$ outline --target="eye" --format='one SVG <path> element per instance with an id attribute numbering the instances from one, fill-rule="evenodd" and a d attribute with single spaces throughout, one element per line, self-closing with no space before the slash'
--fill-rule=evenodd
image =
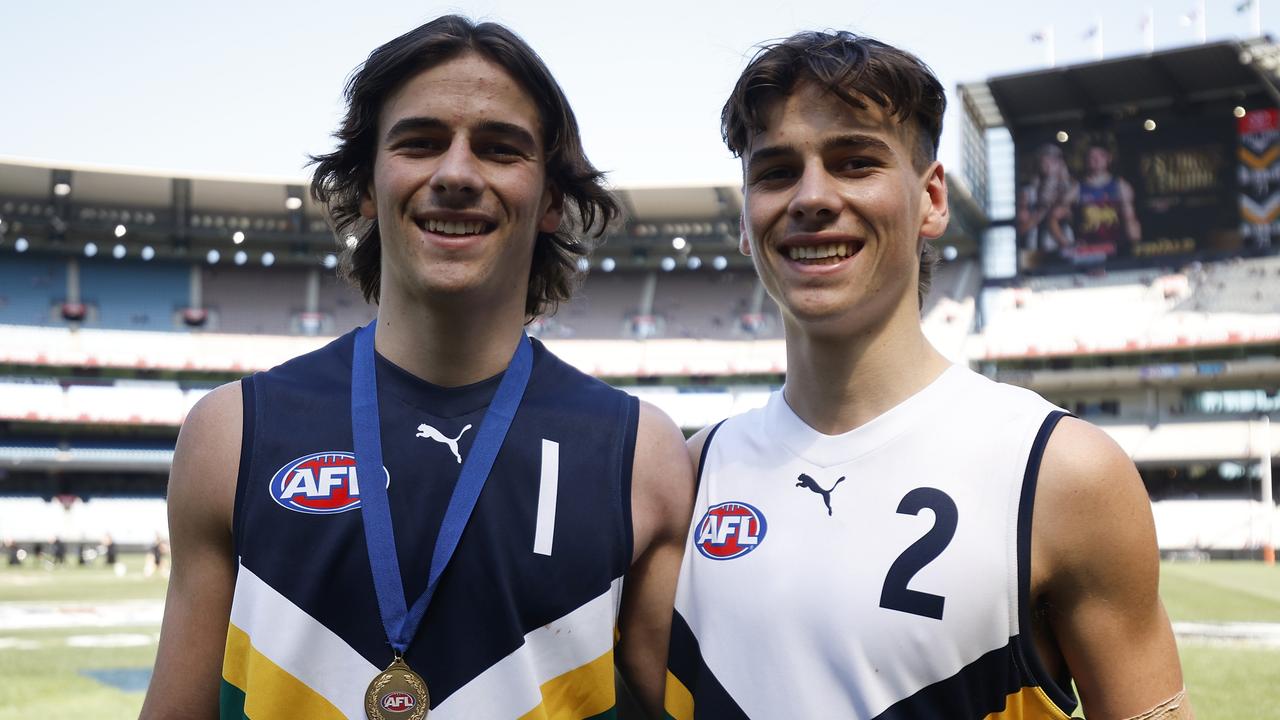
<path id="1" fill-rule="evenodd" d="M 783 165 L 777 165 L 763 168 L 756 172 L 752 182 L 754 184 L 777 184 L 786 182 L 794 177 L 795 173 L 791 167 Z"/>
<path id="2" fill-rule="evenodd" d="M 393 149 L 415 153 L 423 153 L 438 152 L 444 149 L 444 143 L 436 139 L 424 137 L 416 137 L 403 140 L 396 144 Z"/>
<path id="3" fill-rule="evenodd" d="M 875 159 L 864 156 L 852 156 L 839 161 L 838 166 L 839 170 L 846 172 L 858 172 L 876 167 L 878 164 Z"/>
<path id="4" fill-rule="evenodd" d="M 500 161 L 512 161 L 523 158 L 527 155 L 523 151 L 511 144 L 500 142 L 493 142 L 485 145 L 480 148 L 481 154 L 485 155 Z"/>

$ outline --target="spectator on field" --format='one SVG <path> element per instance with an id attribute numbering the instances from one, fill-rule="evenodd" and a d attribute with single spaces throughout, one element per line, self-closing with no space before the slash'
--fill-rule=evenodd
<path id="1" fill-rule="evenodd" d="M 19 545 L 11 538 L 6 538 L 3 543 L 8 566 L 17 566 L 21 564 L 23 557 L 23 552 Z"/>
<path id="2" fill-rule="evenodd" d="M 112 536 L 108 533 L 104 537 L 102 545 L 102 551 L 105 556 L 107 567 L 112 569 L 117 576 L 123 576 L 125 572 L 124 564 L 119 561 L 118 550 L 117 546 Z"/>
<path id="3" fill-rule="evenodd" d="M 168 554 L 168 544 L 158 532 L 153 543 L 149 548 L 145 561 L 144 572 L 144 576 L 150 577 L 158 571 L 163 575 L 167 577 L 167 567 L 165 567 L 164 562 Z"/>

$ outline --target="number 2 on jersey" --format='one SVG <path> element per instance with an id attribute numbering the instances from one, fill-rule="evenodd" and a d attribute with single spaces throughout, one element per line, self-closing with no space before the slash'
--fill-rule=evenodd
<path id="1" fill-rule="evenodd" d="M 934 515 L 934 523 L 928 532 L 903 551 L 890 567 L 883 586 L 879 607 L 941 620 L 946 599 L 942 596 L 910 589 L 906 587 L 918 572 L 942 553 L 953 538 L 958 523 L 958 510 L 953 500 L 944 492 L 936 488 L 920 487 L 907 493 L 898 506 L 897 513 L 916 515 L 923 509 L 931 509 Z"/>

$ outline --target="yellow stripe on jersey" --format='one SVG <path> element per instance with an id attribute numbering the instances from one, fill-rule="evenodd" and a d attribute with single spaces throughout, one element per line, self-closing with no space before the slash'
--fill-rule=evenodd
<path id="1" fill-rule="evenodd" d="M 223 678 L 229 683 L 244 692 L 246 696 L 244 715 L 255 720 L 284 720 L 294 718 L 305 718 L 317 720 L 343 720 L 343 715 L 333 704 L 277 665 L 253 647 L 248 634 L 234 625 L 229 625 L 223 665 Z"/>
<path id="2" fill-rule="evenodd" d="M 613 652 L 610 650 L 591 662 L 568 671 L 540 685 L 542 700 L 538 706 L 521 716 L 520 720 L 579 720 L 601 714 L 613 708 L 615 704 L 615 684 Z"/>
<path id="3" fill-rule="evenodd" d="M 1064 713 L 1045 693 L 1042 687 L 1025 687 L 1007 696 L 1004 711 L 988 714 L 984 720 L 1069 720 L 1070 716 Z"/>
<path id="4" fill-rule="evenodd" d="M 677 677 L 668 670 L 667 674 L 664 701 L 664 711 L 675 720 L 692 720 L 694 716 L 694 701 L 690 692 Z"/>

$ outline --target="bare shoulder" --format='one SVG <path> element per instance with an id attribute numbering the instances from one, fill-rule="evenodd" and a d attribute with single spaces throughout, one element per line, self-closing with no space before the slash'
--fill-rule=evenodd
<path id="1" fill-rule="evenodd" d="M 1070 573 L 1086 570 L 1088 565 L 1102 566 L 1096 569 L 1106 572 L 1107 558 L 1123 566 L 1130 555 L 1138 564 L 1155 566 L 1154 557 L 1147 557 L 1147 551 L 1154 551 L 1154 528 L 1148 495 L 1135 467 L 1125 452 L 1102 429 L 1075 418 L 1063 418 L 1050 436 L 1041 465 L 1036 495 L 1035 544 L 1046 552 L 1037 552 L 1037 560 L 1049 561 L 1049 569 Z"/>
<path id="2" fill-rule="evenodd" d="M 684 436 L 674 422 L 662 410 L 641 400 L 632 475 L 632 509 L 635 544 L 635 553 L 637 557 L 652 543 L 673 533 L 684 533 L 692 506 L 693 486 L 693 470 L 684 442 Z"/>
<path id="3" fill-rule="evenodd" d="M 717 426 L 713 424 L 705 427 L 698 431 L 687 440 L 686 444 L 688 452 L 695 474 L 697 473 L 703 452 L 707 443 L 714 432 Z"/>
<path id="4" fill-rule="evenodd" d="M 230 526 L 241 447 L 243 420 L 242 390 L 240 382 L 236 381 L 216 388 L 199 400 L 186 417 L 179 434 L 169 486 L 169 499 L 175 513 L 212 514 L 222 519 Z"/>

